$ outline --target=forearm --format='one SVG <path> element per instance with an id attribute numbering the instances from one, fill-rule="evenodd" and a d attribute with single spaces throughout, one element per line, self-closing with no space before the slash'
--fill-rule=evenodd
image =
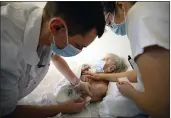
<path id="1" fill-rule="evenodd" d="M 68 79 L 69 79 L 70 82 L 74 84 L 78 84 L 77 83 L 76 77 L 77 78 L 74 73 L 73 73 L 68 65 L 64 59 L 59 56 L 55 55 L 52 57 L 52 60 L 56 68 Z"/>
<path id="2" fill-rule="evenodd" d="M 127 77 L 130 82 L 137 82 L 137 75 L 135 70 L 133 70 L 129 71 L 120 73 L 116 73 L 106 74 L 102 74 L 102 78 L 104 78 L 104 80 L 116 82 L 118 78 L 125 77 Z"/>
<path id="3" fill-rule="evenodd" d="M 157 96 L 159 97 L 157 99 L 156 96 L 153 95 L 153 93 L 141 92 L 136 91 L 131 97 L 132 100 L 146 113 L 152 117 L 150 118 L 169 118 L 168 113 L 169 112 L 165 106 L 168 106 L 168 110 L 169 108 L 169 104 L 161 103 L 161 101 L 165 100 L 164 96 L 162 99 L 161 96 Z"/>
<path id="4" fill-rule="evenodd" d="M 169 111 L 170 105 L 169 107 L 170 101 L 170 94 L 169 96 L 170 90 L 170 82 L 169 59 L 170 61 L 169 51 L 159 47 L 151 47 L 147 49 L 146 49 L 144 53 L 136 59 L 137 64 L 141 73 L 141 75 L 144 86 L 145 91 L 144 94 L 135 95 L 133 98 L 137 103 L 138 105 L 146 110 L 148 114 L 155 118 L 169 118 L 169 114 L 170 110 Z"/>
<path id="5" fill-rule="evenodd" d="M 58 105 L 45 106 L 41 106 L 25 105 L 18 105 L 14 111 L 15 112 L 11 113 L 8 117 L 7 115 L 7 118 L 42 118 L 51 117 L 61 112 L 63 112 L 62 110 L 62 106 Z"/>

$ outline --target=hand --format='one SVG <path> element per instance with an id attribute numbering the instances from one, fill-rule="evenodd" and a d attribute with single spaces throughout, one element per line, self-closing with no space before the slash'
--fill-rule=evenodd
<path id="1" fill-rule="evenodd" d="M 81 73 L 85 73 L 84 72 L 89 70 L 90 68 L 91 67 L 87 64 L 84 64 L 81 69 Z"/>
<path id="2" fill-rule="evenodd" d="M 90 79 L 88 75 L 81 75 L 81 79 L 83 82 L 87 82 L 90 83 L 91 81 L 91 77 Z"/>
<path id="3" fill-rule="evenodd" d="M 116 84 L 118 88 L 122 95 L 126 96 L 130 98 L 137 92 L 133 86 L 128 82 L 124 81 L 120 82 L 117 82 Z"/>
<path id="4" fill-rule="evenodd" d="M 92 73 L 89 72 L 85 73 L 87 76 L 89 78 L 96 80 L 102 80 L 102 78 L 103 80 L 102 73 Z"/>
<path id="5" fill-rule="evenodd" d="M 75 100 L 70 100 L 62 104 L 59 105 L 61 105 L 62 113 L 76 113 L 80 112 L 85 108 L 86 102 L 85 100 L 81 99 L 73 99 Z"/>
<path id="6" fill-rule="evenodd" d="M 77 91 L 85 92 L 86 93 L 90 96 L 92 96 L 91 87 L 89 83 L 88 82 L 84 82 L 80 80 L 80 82 L 77 86 L 76 84 L 76 87 L 75 87 Z"/>

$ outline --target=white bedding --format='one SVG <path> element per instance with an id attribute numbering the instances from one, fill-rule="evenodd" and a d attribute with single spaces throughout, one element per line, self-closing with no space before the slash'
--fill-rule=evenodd
<path id="1" fill-rule="evenodd" d="M 40 86 L 34 91 L 30 94 L 18 102 L 18 104 L 36 105 L 41 105 L 39 106 L 45 105 L 49 105 L 61 103 L 65 101 L 67 101 L 67 99 L 62 99 L 64 98 L 61 93 L 60 95 L 58 92 L 62 90 L 64 90 L 60 88 L 63 87 L 70 85 L 70 82 L 62 76 L 58 76 L 61 74 L 57 74 L 59 75 L 54 78 L 59 77 L 61 78 L 54 84 L 52 84 L 48 86 L 44 86 L 40 84 L 42 86 Z M 87 106 L 84 110 L 79 113 L 75 114 L 67 114 L 60 116 L 59 114 L 50 118 L 62 118 L 60 117 L 64 118 L 69 116 L 70 117 L 74 117 L 72 118 L 79 117 L 98 117 L 98 107 L 97 107 L 99 103 L 98 102 L 96 103 L 92 103 Z M 76 76 L 80 77 L 81 71 L 81 66 L 75 64 L 74 68 L 72 68 Z M 44 83 L 45 81 L 46 80 L 41 81 Z M 45 89 L 47 90 L 43 90 L 43 88 Z M 71 99 L 70 97 L 68 100 Z M 50 87 L 51 89 L 48 88 Z M 49 71 L 51 71 L 50 69 Z M 53 87 L 53 91 L 52 89 Z"/>

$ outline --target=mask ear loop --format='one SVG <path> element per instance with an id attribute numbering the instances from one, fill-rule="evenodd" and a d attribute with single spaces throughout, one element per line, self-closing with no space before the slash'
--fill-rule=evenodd
<path id="1" fill-rule="evenodd" d="M 64 25 L 64 26 L 66 30 L 66 36 L 67 40 L 66 38 L 67 44 L 68 45 L 69 45 L 68 36 L 68 30 L 65 24 Z"/>
<path id="2" fill-rule="evenodd" d="M 67 40 L 66 38 L 67 42 L 67 45 L 69 45 L 68 36 L 68 31 L 66 27 L 66 36 Z"/>
<path id="3" fill-rule="evenodd" d="M 55 45 L 54 35 L 53 37 L 53 42 Z"/>

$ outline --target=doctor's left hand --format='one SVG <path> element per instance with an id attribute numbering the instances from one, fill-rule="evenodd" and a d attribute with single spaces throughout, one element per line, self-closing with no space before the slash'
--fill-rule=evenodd
<path id="1" fill-rule="evenodd" d="M 89 95 L 91 97 L 92 96 L 91 87 L 89 83 L 87 82 L 79 81 L 81 82 L 77 85 L 79 86 L 76 86 L 76 90 L 82 92 L 83 91 Z"/>
<path id="2" fill-rule="evenodd" d="M 134 95 L 135 95 L 137 91 L 136 90 L 129 82 L 123 81 L 121 82 L 117 82 L 116 84 L 121 94 L 125 96 L 130 98 Z"/>

